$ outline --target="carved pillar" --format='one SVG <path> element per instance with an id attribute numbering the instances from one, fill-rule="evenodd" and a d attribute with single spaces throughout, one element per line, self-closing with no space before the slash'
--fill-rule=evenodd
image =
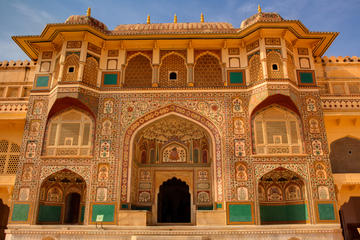
<path id="1" fill-rule="evenodd" d="M 222 73 L 222 81 L 224 86 L 227 86 L 227 82 L 226 69 L 226 63 L 222 63 L 221 65 Z"/>
<path id="2" fill-rule="evenodd" d="M 59 73 L 57 81 L 60 82 L 62 81 L 64 71 L 65 57 L 66 59 L 65 53 L 66 55 L 66 46 L 67 42 L 65 41 L 64 41 L 61 52 L 59 63 L 60 64 Z"/>
<path id="3" fill-rule="evenodd" d="M 194 85 L 193 73 L 194 71 L 194 64 L 187 64 L 187 84 L 189 87 L 193 87 Z"/>
<path id="4" fill-rule="evenodd" d="M 101 83 L 102 79 L 101 80 L 102 75 L 102 71 L 106 69 L 107 68 L 106 63 L 107 65 L 106 60 L 106 50 L 104 46 L 105 45 L 104 43 L 101 49 L 101 51 L 99 63 L 97 77 L 97 87 L 101 87 Z"/>
<path id="5" fill-rule="evenodd" d="M 84 71 L 85 63 L 86 63 L 87 49 L 88 42 L 87 41 L 83 41 L 80 52 L 79 69 L 77 80 L 78 82 L 82 81 Z"/>
<path id="6" fill-rule="evenodd" d="M 289 77 L 287 66 L 287 50 L 285 40 L 282 38 L 280 39 L 281 43 L 281 50 L 282 60 L 282 64 L 284 76 L 285 79 L 288 79 Z"/>
<path id="7" fill-rule="evenodd" d="M 282 64 L 284 76 L 285 79 L 288 79 L 289 78 L 288 74 L 287 63 L 287 58 L 283 59 L 285 58 L 282 58 Z"/>
<path id="8" fill-rule="evenodd" d="M 152 87 L 158 87 L 159 85 L 159 64 L 153 64 L 153 68 L 152 81 Z"/>
<path id="9" fill-rule="evenodd" d="M 262 65 L 263 71 L 264 80 L 265 79 L 269 78 L 268 77 L 267 65 L 266 60 L 266 51 L 264 38 L 260 38 L 259 45 L 260 43 L 260 60 Z"/>
<path id="10" fill-rule="evenodd" d="M 119 79 L 120 83 L 120 87 L 123 87 L 124 86 L 125 78 L 125 64 L 121 64 L 120 67 L 120 72 L 121 70 L 120 75 L 120 81 Z"/>

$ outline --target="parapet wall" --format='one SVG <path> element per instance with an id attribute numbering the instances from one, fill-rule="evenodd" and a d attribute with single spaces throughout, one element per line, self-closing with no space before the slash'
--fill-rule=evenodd
<path id="1" fill-rule="evenodd" d="M 15 67 L 34 67 L 36 64 L 36 62 L 32 61 L 25 60 L 23 61 L 19 60 L 15 61 L 13 60 L 9 61 L 5 60 L 1 62 L 0 63 L 0 69 L 4 68 Z"/>

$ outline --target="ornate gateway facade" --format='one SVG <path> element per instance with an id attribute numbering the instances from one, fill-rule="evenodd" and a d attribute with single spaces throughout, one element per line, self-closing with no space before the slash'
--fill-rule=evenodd
<path id="1" fill-rule="evenodd" d="M 359 102 L 359 62 L 357 58 L 330 59 L 321 57 L 336 37 L 338 33 L 310 32 L 300 21 L 284 20 L 278 13 L 264 13 L 260 11 L 235 28 L 229 23 L 205 23 L 203 15 L 199 23 L 178 23 L 175 16 L 174 23 L 151 23 L 120 25 L 113 30 L 91 16 L 71 16 L 62 24 L 48 24 L 40 36 L 14 36 L 14 40 L 34 62 L 1 62 L 2 102 L 0 106 L 3 134 L 0 144 L 0 166 L 3 176 L 10 176 L 7 181 L 3 180 L 1 195 L 10 210 L 6 239 L 251 239 L 342 239 L 337 200 L 343 203 L 357 191 L 348 190 L 339 197 L 341 185 L 354 184 L 346 173 L 338 177 L 337 191 L 330 163 L 330 155 L 338 153 L 343 148 L 330 154 L 329 135 L 332 141 L 342 138 L 331 124 L 346 124 L 343 133 L 358 134 Z M 15 140 L 7 139 L 14 132 L 19 133 Z M 351 138 L 355 147 L 358 141 Z M 339 119 L 342 113 L 345 120 Z"/>

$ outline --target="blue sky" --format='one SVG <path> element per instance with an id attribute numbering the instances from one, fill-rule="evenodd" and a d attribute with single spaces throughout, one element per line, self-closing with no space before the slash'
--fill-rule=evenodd
<path id="1" fill-rule="evenodd" d="M 217 21 L 228 22 L 237 28 L 241 25 L 241 21 L 257 12 L 257 6 L 260 2 L 263 12 L 276 12 L 286 19 L 299 19 L 311 31 L 340 32 L 340 34 L 325 54 L 327 56 L 360 56 L 360 23 L 359 18 L 360 0 L 260 0 L 256 1 L 248 0 L 151 0 L 111 0 L 107 1 L 91 0 L 49 0 L 45 1 L 35 0 L 0 0 L 0 60 L 24 60 L 28 58 L 16 44 L 12 41 L 11 36 L 16 35 L 39 35 L 47 23 L 60 23 L 65 21 L 69 15 L 85 15 L 88 7 L 92 7 L 92 16 L 105 23 L 109 29 L 114 29 L 118 24 L 145 23 L 147 14 L 151 14 L 151 22 L 172 22 L 174 13 L 178 14 L 178 22 L 198 22 L 202 11 L 205 16 L 205 21 L 212 22 Z"/>

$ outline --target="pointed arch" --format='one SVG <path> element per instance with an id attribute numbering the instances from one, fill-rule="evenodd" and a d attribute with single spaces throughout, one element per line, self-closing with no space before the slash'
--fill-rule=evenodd
<path id="1" fill-rule="evenodd" d="M 187 85 L 187 75 L 186 58 L 178 52 L 173 51 L 164 55 L 161 59 L 161 61 L 159 69 L 159 87 L 186 87 Z M 169 79 L 169 75 L 171 71 L 176 73 L 176 79 L 174 80 Z"/>
<path id="2" fill-rule="evenodd" d="M 146 114 L 134 121 L 127 129 L 124 135 L 123 146 L 123 156 L 121 176 L 121 201 L 126 202 L 130 201 L 130 173 L 132 161 L 130 161 L 132 154 L 132 150 L 131 145 L 138 131 L 152 122 L 165 116 L 173 114 L 193 122 L 201 126 L 209 133 L 213 146 L 214 165 L 215 187 L 216 191 L 215 196 L 216 201 L 223 201 L 223 179 L 222 166 L 221 141 L 220 132 L 216 126 L 208 119 L 198 113 L 180 106 L 174 105 L 169 105 Z"/>
<path id="3" fill-rule="evenodd" d="M 360 142 L 359 138 L 353 137 L 349 135 L 338 139 L 334 141 L 330 144 L 330 153 L 329 157 L 331 162 L 332 172 L 335 173 L 360 173 L 360 162 L 358 161 L 360 154 Z"/>
<path id="4" fill-rule="evenodd" d="M 64 168 L 48 175 L 41 181 L 38 204 L 39 204 L 37 219 L 37 224 L 81 224 L 84 220 L 82 216 L 85 210 L 87 185 L 85 179 L 80 175 L 66 168 Z M 77 195 L 77 201 L 73 202 L 71 197 L 75 191 Z"/>
<path id="5" fill-rule="evenodd" d="M 223 86 L 222 72 L 222 68 L 220 58 L 215 54 L 209 51 L 205 51 L 197 56 L 195 60 L 194 71 L 194 82 L 196 87 L 218 87 Z"/>
<path id="6" fill-rule="evenodd" d="M 268 50 L 266 58 L 267 63 L 267 67 L 268 77 L 271 79 L 280 79 L 284 77 L 283 68 L 282 62 L 281 55 L 278 49 L 271 49 L 273 50 Z M 273 68 L 274 63 L 276 66 L 277 64 L 277 68 L 275 71 Z"/>
<path id="7" fill-rule="evenodd" d="M 288 224 L 305 223 L 309 221 L 308 210 L 305 197 L 305 180 L 298 174 L 292 171 L 282 167 L 277 167 L 262 175 L 257 184 L 258 194 L 263 187 L 265 191 L 266 198 L 263 197 L 259 198 L 259 207 L 261 224 Z M 272 213 L 276 211 L 276 216 Z"/>
<path id="8" fill-rule="evenodd" d="M 69 55 L 65 58 L 64 68 L 62 80 L 64 82 L 73 82 L 77 81 L 79 66 L 79 57 L 77 54 L 73 53 Z M 70 68 L 73 68 L 71 71 Z"/>
<path id="9" fill-rule="evenodd" d="M 153 71 L 151 58 L 145 54 L 141 52 L 139 52 L 132 55 L 128 58 L 127 63 L 124 70 L 125 72 L 124 87 L 136 87 L 134 88 L 140 87 L 144 88 L 153 86 L 152 85 L 152 71 Z"/>

